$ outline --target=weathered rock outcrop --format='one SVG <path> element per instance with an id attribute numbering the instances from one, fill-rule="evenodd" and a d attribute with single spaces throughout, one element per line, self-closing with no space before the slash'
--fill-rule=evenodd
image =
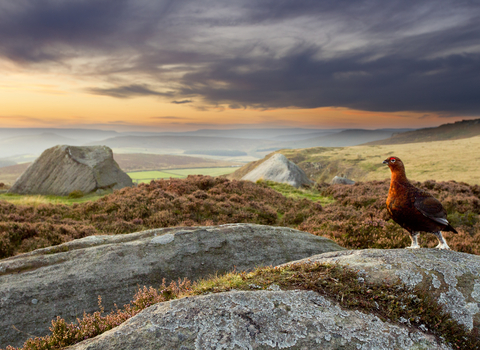
<path id="1" fill-rule="evenodd" d="M 370 249 L 366 250 L 353 250 L 317 255 L 302 261 L 337 263 L 360 271 L 365 275 L 365 279 L 372 282 L 383 283 L 387 280 L 395 280 L 399 278 L 407 286 L 425 289 L 432 293 L 447 312 L 451 314 L 455 320 L 471 329 L 475 327 L 480 327 L 480 256 L 457 252 L 434 249 L 395 249 L 389 250 Z"/>
<path id="2" fill-rule="evenodd" d="M 397 324 L 386 322 L 373 315 L 354 310 L 342 309 L 336 302 L 311 291 L 281 291 L 271 286 L 268 291 L 244 292 L 237 291 L 187 298 L 154 305 L 113 330 L 69 348 L 73 350 L 111 350 L 121 348 L 125 350 L 142 349 L 269 349 L 273 348 L 298 349 L 453 349 L 449 345 L 411 326 L 408 320 L 402 320 Z M 418 249 L 378 250 L 373 249 L 330 252 L 314 256 L 299 261 L 310 262 L 336 263 L 360 271 L 366 281 L 382 284 L 400 279 L 405 285 L 429 290 L 456 320 L 469 328 L 478 327 L 480 292 L 480 257 L 459 252 L 430 249 Z"/>
<path id="3" fill-rule="evenodd" d="M 114 302 L 120 307 L 129 302 L 139 286 L 159 286 L 165 277 L 167 281 L 185 277 L 194 280 L 219 272 L 250 270 L 261 265 L 276 265 L 303 258 L 319 253 L 344 249 L 328 239 L 288 228 L 246 224 L 233 224 L 221 226 L 159 229 L 116 236 L 93 236 L 52 247 L 41 249 L 0 261 L 0 348 L 10 345 L 20 346 L 28 337 L 26 333 L 41 336 L 47 334 L 50 321 L 58 315 L 71 322 L 85 312 L 90 313 L 98 310 L 98 296 L 102 296 L 102 303 L 106 311 L 114 309 Z M 14 326 L 24 333 L 16 331 Z"/>
<path id="4" fill-rule="evenodd" d="M 244 180 L 255 182 L 261 179 L 264 180 L 268 180 L 280 183 L 286 183 L 298 188 L 305 185 L 309 185 L 313 184 L 313 181 L 309 179 L 305 172 L 294 163 L 290 161 L 282 154 L 275 154 L 267 160 L 259 165 L 254 169 L 241 178 Z"/>
<path id="5" fill-rule="evenodd" d="M 80 147 L 64 145 L 60 145 L 45 150 L 40 157 L 35 160 L 17 180 L 9 191 L 10 193 L 26 194 L 65 195 L 77 190 L 87 193 L 100 189 L 118 189 L 133 185 L 132 181 L 128 175 L 122 171 L 114 160 L 112 150 L 105 146 L 98 146 Z"/>
<path id="6" fill-rule="evenodd" d="M 332 179 L 331 184 L 340 184 L 351 185 L 355 184 L 355 181 L 352 180 L 341 176 L 336 176 Z"/>
<path id="7" fill-rule="evenodd" d="M 236 349 L 386 349 L 451 349 L 447 345 L 437 342 L 433 337 L 407 327 L 384 322 L 375 316 L 356 311 L 342 309 L 335 303 L 314 292 L 308 291 L 259 291 L 255 292 L 234 292 L 214 294 L 183 299 L 157 304 L 145 310 L 116 328 L 97 337 L 80 343 L 67 349 L 74 350 L 127 350 L 140 349 L 144 350 L 177 349 L 185 350 Z"/>

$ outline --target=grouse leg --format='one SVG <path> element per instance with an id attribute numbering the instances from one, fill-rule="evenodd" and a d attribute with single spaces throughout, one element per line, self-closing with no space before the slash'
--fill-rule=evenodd
<path id="1" fill-rule="evenodd" d="M 439 243 L 436 247 L 436 248 L 441 249 L 451 250 L 443 236 L 442 235 L 441 231 L 437 231 L 439 232 L 434 232 L 439 242 Z"/>
<path id="2" fill-rule="evenodd" d="M 407 249 L 416 249 L 420 248 L 420 245 L 418 243 L 419 232 L 411 232 L 410 235 L 412 243 L 410 247 L 407 247 Z"/>

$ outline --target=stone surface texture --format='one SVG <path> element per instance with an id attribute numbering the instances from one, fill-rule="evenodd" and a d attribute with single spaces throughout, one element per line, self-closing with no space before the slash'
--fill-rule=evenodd
<path id="1" fill-rule="evenodd" d="M 9 191 L 9 193 L 55 195 L 65 196 L 76 190 L 89 193 L 99 189 L 118 189 L 134 185 L 132 181 L 128 175 L 121 170 L 113 158 L 112 150 L 105 146 L 94 146 L 82 147 L 63 145 L 59 145 L 46 150 L 27 169 L 17 180 Z"/>
<path id="2" fill-rule="evenodd" d="M 294 163 L 289 160 L 282 154 L 275 154 L 267 160 L 245 175 L 241 180 L 245 180 L 255 182 L 259 180 L 267 180 L 282 183 L 286 183 L 297 188 L 313 184 L 313 181 L 309 179 L 305 172 Z"/>
<path id="3" fill-rule="evenodd" d="M 320 254 L 300 261 L 337 263 L 358 270 L 365 275 L 365 279 L 377 283 L 384 283 L 389 280 L 393 281 L 399 279 L 409 287 L 418 287 L 428 290 L 459 323 L 463 324 L 469 329 L 480 326 L 480 256 L 452 251 L 421 248 L 423 249 L 401 249 L 383 250 L 379 249 L 357 250 L 348 250 L 340 252 Z"/>
<path id="4" fill-rule="evenodd" d="M 351 185 L 355 184 L 355 181 L 352 180 L 344 177 L 338 176 L 336 176 L 332 179 L 331 184 L 336 184 Z"/>
<path id="5" fill-rule="evenodd" d="M 47 335 L 50 322 L 58 315 L 70 322 L 82 316 L 84 311 L 91 313 L 98 310 L 98 296 L 102 296 L 102 303 L 107 313 L 114 308 L 114 302 L 120 307 L 131 300 L 138 287 L 147 286 L 159 287 L 164 277 L 168 281 L 185 277 L 194 280 L 220 272 L 251 270 L 257 266 L 276 265 L 303 258 L 319 253 L 344 249 L 328 239 L 288 228 L 246 224 L 232 224 L 220 226 L 171 228 L 159 229 L 129 234 L 108 236 L 92 236 L 70 242 L 5 259 L 0 262 L 0 349 L 9 345 L 20 346 L 28 338 L 28 334 L 39 336 Z"/>
<path id="6" fill-rule="evenodd" d="M 346 350 L 361 349 L 369 350 L 436 349 L 441 350 L 452 349 L 447 345 L 438 342 L 435 338 L 420 331 L 384 322 L 377 317 L 356 311 L 342 309 L 335 303 L 312 291 L 270 291 L 242 292 L 236 291 L 181 299 L 157 304 L 143 311 L 118 327 L 95 338 L 84 341 L 68 348 L 70 350 L 131 350 L 176 349 L 180 350 L 287 349 L 309 350 L 316 349 L 342 349 Z"/>

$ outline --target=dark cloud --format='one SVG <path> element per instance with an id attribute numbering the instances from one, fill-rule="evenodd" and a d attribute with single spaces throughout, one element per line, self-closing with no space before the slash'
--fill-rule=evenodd
<path id="1" fill-rule="evenodd" d="M 292 53 L 284 58 L 265 60 L 259 69 L 251 72 L 238 72 L 235 68 L 239 62 L 226 61 L 210 70 L 184 75 L 184 94 L 204 96 L 210 103 L 229 103 L 234 100 L 239 105 L 261 108 L 298 107 L 310 108 L 332 106 L 339 106 L 372 111 L 399 111 L 406 110 L 417 111 L 456 112 L 466 114 L 480 112 L 480 54 L 453 55 L 429 60 L 421 59 L 406 59 L 391 55 L 374 60 L 366 60 L 365 55 L 321 61 L 315 59 L 317 51 L 309 49 L 299 53 Z M 227 88 L 218 82 L 228 84 Z M 205 83 L 213 80 L 212 84 Z"/>
<path id="2" fill-rule="evenodd" d="M 193 102 L 192 100 L 186 99 L 187 100 L 173 101 L 171 102 L 174 104 L 185 104 Z"/>
<path id="3" fill-rule="evenodd" d="M 152 90 L 148 85 L 139 85 L 133 84 L 133 85 L 114 87 L 116 88 L 91 88 L 86 91 L 92 94 L 109 96 L 117 98 L 128 98 L 146 96 L 171 96 L 171 93 L 163 93 Z"/>
<path id="4" fill-rule="evenodd" d="M 101 85 L 110 84 L 110 88 L 91 88 L 88 92 L 120 98 L 147 96 L 166 97 L 178 104 L 196 101 L 195 108 L 224 104 L 234 108 L 267 108 L 290 107 L 309 108 L 332 106 L 377 111 L 409 111 L 440 112 L 444 115 L 480 115 L 480 8 L 475 0 L 393 0 L 388 2 L 377 0 L 242 0 L 230 2 L 210 0 L 0 0 L 0 56 L 25 65 L 46 67 L 98 78 Z M 141 81 L 145 83 L 134 85 L 130 81 Z"/>

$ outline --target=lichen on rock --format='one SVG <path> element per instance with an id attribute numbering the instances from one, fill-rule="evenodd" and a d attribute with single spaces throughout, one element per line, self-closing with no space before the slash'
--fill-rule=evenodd
<path id="1" fill-rule="evenodd" d="M 392 281 L 398 278 L 408 287 L 428 290 L 454 319 L 469 329 L 480 326 L 480 285 L 479 281 L 480 271 L 480 256 L 452 251 L 445 251 L 434 249 L 394 249 L 390 250 L 368 249 L 327 253 L 309 258 L 310 262 L 319 262 L 338 263 L 363 272 L 367 281 L 379 283 L 386 281 Z"/>
<path id="2" fill-rule="evenodd" d="M 117 328 L 93 339 L 73 346 L 71 350 L 90 349 L 135 349 L 136 344 L 142 344 L 142 349 L 194 349 L 198 350 L 219 349 L 389 349 L 451 349 L 448 345 L 438 342 L 435 338 L 420 331 L 382 321 L 377 316 L 355 311 L 342 309 L 338 304 L 312 291 L 265 291 L 247 292 L 241 291 L 186 298 L 158 304 L 150 307 Z"/>

